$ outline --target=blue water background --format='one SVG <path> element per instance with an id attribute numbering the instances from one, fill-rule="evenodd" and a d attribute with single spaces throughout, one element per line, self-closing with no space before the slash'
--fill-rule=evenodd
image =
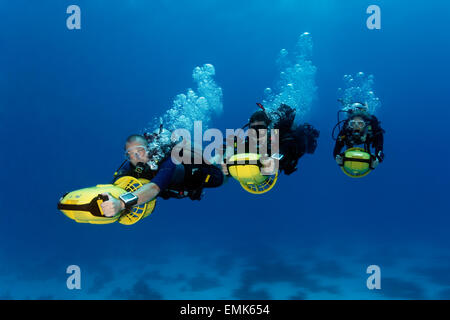
<path id="1" fill-rule="evenodd" d="M 448 145 L 450 28 L 446 21 L 450 7 L 446 1 L 340 1 L 327 0 L 311 1 L 13 1 L 1 0 L 0 5 L 0 124 L 2 182 L 0 226 L 0 297 L 10 299 L 139 299 L 237 299 L 241 298 L 308 299 L 381 299 L 450 298 L 449 209 L 449 150 Z M 311 32 L 314 43 L 313 63 L 317 68 L 317 96 L 306 119 L 322 132 L 316 154 L 301 158 L 298 173 L 281 177 L 275 189 L 260 197 L 244 192 L 234 180 L 218 189 L 208 190 L 203 201 L 178 200 L 158 201 L 154 214 L 130 228 L 119 224 L 98 226 L 74 223 L 56 210 L 56 202 L 64 192 L 110 181 L 112 174 L 123 159 L 123 140 L 131 133 L 138 132 L 170 107 L 175 96 L 192 86 L 192 68 L 209 62 L 215 66 L 217 83 L 222 87 L 224 112 L 211 123 L 219 129 L 242 127 L 263 97 L 264 87 L 273 86 L 278 74 L 275 62 L 280 48 L 292 49 L 300 33 Z M 376 113 L 385 129 L 385 162 L 365 179 L 350 179 L 341 172 L 332 158 L 331 130 L 336 121 L 337 89 L 343 85 L 342 76 L 361 71 L 375 76 L 375 90 L 383 105 Z M 382 289 L 371 291 L 366 288 L 366 266 L 378 264 L 382 271 Z M 67 290 L 65 269 L 74 263 L 82 269 L 82 290 Z M 69 4 L 78 4 L 82 11 L 82 30 L 66 29 L 66 9 Z M 382 30 L 368 30 L 366 8 L 373 3 L 381 6 Z"/>

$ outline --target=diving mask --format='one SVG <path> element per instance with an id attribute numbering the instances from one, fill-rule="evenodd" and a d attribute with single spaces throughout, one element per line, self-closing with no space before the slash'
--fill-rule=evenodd
<path id="1" fill-rule="evenodd" d="M 253 125 L 250 125 L 249 128 L 254 130 L 254 134 L 255 134 L 254 138 L 259 139 L 266 137 L 268 128 L 269 127 L 265 124 L 257 124 Z"/>
<path id="2" fill-rule="evenodd" d="M 129 161 L 132 155 L 133 155 L 135 159 L 139 160 L 137 161 L 143 160 L 144 156 L 141 156 L 142 153 L 141 152 L 143 149 L 146 153 L 147 151 L 147 147 L 143 145 L 139 145 L 131 147 L 125 150 L 125 156 Z"/>
<path id="3" fill-rule="evenodd" d="M 349 127 L 355 130 L 359 130 L 363 129 L 366 125 L 366 123 L 365 121 L 361 119 L 362 120 L 356 120 L 352 119 L 354 120 L 350 120 L 348 124 L 349 124 Z"/>

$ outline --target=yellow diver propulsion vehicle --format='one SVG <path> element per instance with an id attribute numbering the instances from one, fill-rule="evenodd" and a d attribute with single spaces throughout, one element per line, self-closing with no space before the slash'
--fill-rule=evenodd
<path id="1" fill-rule="evenodd" d="M 103 202 L 108 200 L 108 197 L 102 195 L 102 193 L 110 193 L 113 197 L 117 198 L 123 193 L 135 191 L 150 181 L 145 179 L 139 179 L 129 176 L 124 176 L 115 181 L 114 184 L 96 185 L 98 186 L 73 191 L 64 195 L 58 203 L 57 207 L 61 211 L 68 217 L 79 223 L 104 224 L 109 224 L 117 221 L 121 224 L 126 225 L 131 225 L 146 217 L 151 214 L 155 207 L 156 199 L 146 203 L 134 206 L 129 209 L 123 210 L 120 214 L 113 217 L 108 217 L 104 216 L 101 206 Z"/>
<path id="2" fill-rule="evenodd" d="M 271 190 L 277 182 L 278 172 L 273 175 L 263 175 L 260 169 L 262 165 L 260 162 L 261 155 L 252 153 L 244 153 L 242 154 L 238 154 L 231 156 L 227 163 L 228 172 L 230 173 L 232 177 L 239 181 L 244 190 L 253 194 L 262 194 Z"/>
<path id="3" fill-rule="evenodd" d="M 360 178 L 365 176 L 369 174 L 372 170 L 371 163 L 373 156 L 367 152 L 363 148 L 353 147 L 355 148 L 350 148 L 345 151 L 343 160 L 343 164 L 341 168 L 344 173 L 350 177 L 355 178 Z"/>

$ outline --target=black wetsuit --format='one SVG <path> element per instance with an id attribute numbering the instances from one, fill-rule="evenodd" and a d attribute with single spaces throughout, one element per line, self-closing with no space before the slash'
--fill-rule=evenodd
<path id="1" fill-rule="evenodd" d="M 141 163 L 135 166 L 129 162 L 118 172 L 115 179 L 124 176 L 132 176 L 136 178 L 143 178 L 149 180 L 157 185 L 161 190 L 158 196 L 165 199 L 190 197 L 193 200 L 200 200 L 202 194 L 203 188 L 214 188 L 223 184 L 223 174 L 221 170 L 215 166 L 206 164 L 174 164 L 171 158 L 165 158 L 160 164 L 157 170 L 152 170 L 147 164 Z"/>
<path id="2" fill-rule="evenodd" d="M 341 150 L 346 146 L 348 149 L 357 145 L 364 145 L 365 150 L 370 153 L 371 147 L 374 148 L 376 157 L 378 158 L 379 162 L 383 162 L 383 148 L 384 138 L 383 136 L 384 130 L 381 128 L 379 120 L 375 116 L 363 117 L 367 124 L 361 136 L 354 133 L 357 132 L 349 127 L 349 123 L 350 119 L 346 120 L 342 129 L 339 133 L 333 152 L 333 156 L 335 159 L 337 155 L 341 154 Z"/>

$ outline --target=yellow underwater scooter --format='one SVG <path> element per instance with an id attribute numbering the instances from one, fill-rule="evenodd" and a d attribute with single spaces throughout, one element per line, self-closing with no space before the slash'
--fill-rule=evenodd
<path id="1" fill-rule="evenodd" d="M 86 188 L 70 192 L 63 196 L 58 203 L 57 207 L 61 211 L 68 217 L 79 223 L 102 224 L 109 224 L 117 221 L 121 224 L 126 225 L 131 225 L 146 217 L 151 214 L 155 207 L 156 199 L 146 203 L 134 206 L 129 209 L 123 210 L 119 216 L 109 217 L 104 216 L 102 211 L 101 204 L 109 199 L 101 193 L 110 193 L 113 197 L 118 198 L 123 193 L 135 191 L 150 181 L 145 179 L 139 179 L 129 176 L 125 176 L 120 178 L 112 184 L 98 185 L 94 187 Z"/>
<path id="2" fill-rule="evenodd" d="M 260 170 L 262 166 L 260 162 L 261 155 L 252 153 L 244 153 L 242 154 L 238 154 L 231 156 L 227 163 L 227 167 L 228 171 L 232 177 L 239 181 L 243 189 L 252 194 L 262 194 L 271 190 L 277 182 L 278 172 L 273 175 L 263 175 Z"/>
<path id="3" fill-rule="evenodd" d="M 341 167 L 342 171 L 348 176 L 354 178 L 359 178 L 364 177 L 369 174 L 372 170 L 371 163 L 373 156 L 362 148 L 354 147 L 355 148 L 350 148 L 345 151 L 343 159 L 343 164 Z"/>

